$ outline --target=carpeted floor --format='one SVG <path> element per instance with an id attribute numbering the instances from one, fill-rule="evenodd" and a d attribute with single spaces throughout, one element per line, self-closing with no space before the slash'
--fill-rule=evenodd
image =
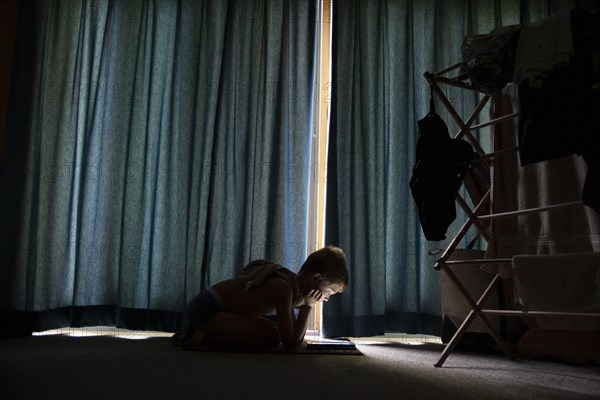
<path id="1" fill-rule="evenodd" d="M 308 355 L 299 357 L 294 355 L 183 351 L 170 345 L 169 337 L 129 340 L 103 336 L 78 338 L 63 336 L 42 336 L 0 340 L 0 396 L 3 400 L 22 399 L 86 399 L 166 399 L 479 399 L 597 399 L 600 392 L 600 368 L 593 366 L 576 366 L 543 361 L 510 361 L 502 355 L 454 352 L 441 368 L 433 368 L 442 348 L 440 344 L 406 345 L 390 342 L 357 344 L 364 356 Z"/>

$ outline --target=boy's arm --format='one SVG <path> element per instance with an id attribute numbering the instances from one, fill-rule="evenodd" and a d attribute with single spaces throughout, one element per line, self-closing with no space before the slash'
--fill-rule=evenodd
<path id="1" fill-rule="evenodd" d="M 306 332 L 308 320 L 314 302 L 308 301 L 306 305 L 301 306 L 297 318 L 295 315 L 292 304 L 292 297 L 293 295 L 291 287 L 285 281 L 281 280 L 274 288 L 274 300 L 276 309 L 277 319 L 281 340 L 284 347 L 289 350 L 296 348 L 303 340 Z"/>
<path id="2" fill-rule="evenodd" d="M 299 311 L 295 321 L 294 328 L 294 334 L 297 341 L 296 346 L 300 344 L 303 340 L 305 336 L 307 328 L 308 322 L 309 317 L 313 306 L 306 305 L 306 304 L 299 307 Z M 293 319 L 295 315 L 293 308 L 292 308 L 290 314 Z"/>

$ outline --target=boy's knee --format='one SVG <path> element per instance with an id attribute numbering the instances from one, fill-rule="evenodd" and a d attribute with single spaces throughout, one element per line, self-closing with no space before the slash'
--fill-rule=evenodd
<path id="1" fill-rule="evenodd" d="M 280 337 L 278 328 L 275 326 L 268 325 L 265 330 L 264 334 L 261 338 L 263 342 L 265 347 L 276 347 L 280 342 Z"/>

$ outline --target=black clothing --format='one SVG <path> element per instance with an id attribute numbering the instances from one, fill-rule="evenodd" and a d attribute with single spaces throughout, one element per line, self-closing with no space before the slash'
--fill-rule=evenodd
<path id="1" fill-rule="evenodd" d="M 416 148 L 416 161 L 410 182 L 410 188 L 418 209 L 420 222 L 424 233 L 427 240 L 438 241 L 445 239 L 445 234 L 449 226 L 456 219 L 455 198 L 464 177 L 469 168 L 474 155 L 472 146 L 464 140 L 450 138 L 446 124 L 440 116 L 434 112 L 430 112 L 426 117 L 418 121 L 419 135 Z"/>

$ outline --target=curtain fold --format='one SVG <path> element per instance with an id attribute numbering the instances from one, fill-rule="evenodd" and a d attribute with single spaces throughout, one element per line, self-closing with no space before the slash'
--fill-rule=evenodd
<path id="1" fill-rule="evenodd" d="M 344 295 L 332 298 L 324 309 L 323 324 L 326 336 L 369 336 L 392 332 L 418 333 L 441 335 L 441 304 L 438 272 L 433 269 L 435 258 L 431 253 L 446 246 L 465 219 L 461 212 L 448 231 L 445 242 L 426 242 L 408 186 L 413 167 L 419 120 L 429 112 L 429 89 L 423 76 L 424 72 L 436 72 L 461 61 L 461 43 L 465 35 L 489 33 L 494 27 L 532 21 L 572 6 L 569 1 L 422 1 L 396 0 L 349 1 L 339 0 L 334 2 L 332 63 L 333 83 L 328 173 L 335 178 L 328 181 L 326 241 L 346 249 L 350 268 L 350 286 Z M 461 116 L 470 116 L 478 99 L 476 94 L 449 87 L 445 93 Z M 436 110 L 445 120 L 453 136 L 459 130 L 440 105 Z M 490 148 L 485 130 L 479 134 L 485 148 Z M 475 236 L 470 233 L 464 240 L 466 245 Z"/>
<path id="2" fill-rule="evenodd" d="M 120 327 L 177 329 L 177 314 L 200 289 L 237 274 L 250 258 L 271 258 L 295 270 L 306 257 L 307 203 L 315 62 L 316 2 L 228 1 L 140 1 L 22 2 L 16 42 L 0 199 L 1 226 L 0 309 L 38 313 L 34 329 L 111 320 Z M 51 310 L 61 318 L 45 318 L 40 313 Z"/>

